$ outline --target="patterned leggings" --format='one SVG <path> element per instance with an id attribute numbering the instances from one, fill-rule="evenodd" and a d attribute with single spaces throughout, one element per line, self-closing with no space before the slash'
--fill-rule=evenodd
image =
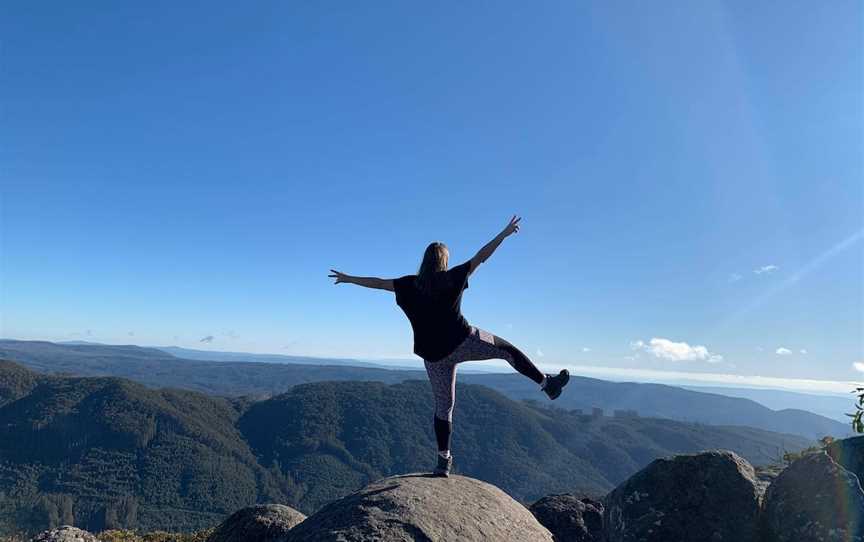
<path id="1" fill-rule="evenodd" d="M 432 388 L 435 401 L 435 419 L 451 423 L 455 401 L 456 367 L 458 363 L 473 360 L 504 359 L 516 370 L 539 384 L 543 381 L 544 374 L 522 352 L 505 340 L 491 333 L 472 326 L 470 334 L 453 352 L 440 360 L 432 362 L 424 361 L 425 366 Z"/>

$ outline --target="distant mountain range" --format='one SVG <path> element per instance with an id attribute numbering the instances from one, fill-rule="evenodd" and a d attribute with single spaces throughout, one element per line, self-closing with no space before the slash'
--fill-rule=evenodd
<path id="1" fill-rule="evenodd" d="M 380 476 L 428 469 L 434 460 L 431 389 L 425 380 L 388 385 L 378 382 L 321 382 L 294 386 L 289 392 L 264 400 L 219 397 L 179 389 L 152 389 L 126 379 L 64 377 L 40 374 L 12 362 L 0 362 L 0 532 L 23 529 L 34 531 L 57 523 L 73 523 L 93 531 L 114 527 L 185 530 L 212 526 L 240 507 L 257 502 L 283 502 L 308 513 Z M 516 402 L 482 385 L 459 385 L 454 449 L 460 472 L 493 483 L 521 501 L 531 501 L 548 493 L 574 491 L 602 494 L 658 456 L 716 448 L 730 449 L 760 465 L 809 445 L 808 439 L 743 427 L 710 426 L 650 418 L 598 418 Z"/>
<path id="2" fill-rule="evenodd" d="M 633 410 L 644 416 L 660 417 L 678 420 L 723 425 L 742 425 L 779 432 L 797 434 L 815 440 L 827 435 L 841 437 L 851 435 L 851 429 L 849 425 L 800 409 L 772 410 L 752 400 L 711 393 L 699 392 L 667 385 L 642 383 L 619 383 L 581 377 L 571 377 L 571 382 L 566 391 L 554 404 L 557 408 L 580 409 L 587 412 L 594 408 L 603 408 L 608 415 L 617 410 Z M 461 375 L 461 381 L 488 386 L 514 399 L 537 399 L 537 386 L 518 375 L 467 375 Z"/>
<path id="3" fill-rule="evenodd" d="M 276 354 L 262 354 L 235 352 L 199 350 L 173 346 L 155 347 L 155 348 L 179 358 L 195 360 L 214 361 L 243 362 L 280 363 L 312 365 L 368 367 L 387 369 L 411 369 L 416 370 L 423 367 L 418 364 L 411 365 L 410 360 L 398 361 L 392 364 L 383 364 L 372 361 L 347 358 L 321 358 Z"/>
<path id="4" fill-rule="evenodd" d="M 341 363 L 324 365 L 286 362 L 266 363 L 258 361 L 236 361 L 240 353 L 224 353 L 235 361 L 209 361 L 179 358 L 163 350 L 143 347 L 84 344 L 61 344 L 39 341 L 0 340 L 0 357 L 18 362 L 38 371 L 86 376 L 117 376 L 131 379 L 153 387 L 176 387 L 220 395 L 264 397 L 284 392 L 298 384 L 321 381 L 378 381 L 391 384 L 413 379 L 425 380 L 425 372 L 348 365 L 349 360 L 334 360 Z M 849 425 L 800 409 L 772 410 L 752 400 L 658 384 L 619 383 L 574 376 L 565 393 L 553 404 L 556 408 L 589 410 L 600 407 L 609 416 L 616 410 L 635 410 L 639 415 L 722 425 L 743 425 L 766 430 L 800 435 L 813 440 L 829 435 L 839 437 L 850 435 Z M 545 400 L 535 384 L 517 374 L 465 373 L 460 376 L 460 381 L 488 386 L 511 398 Z M 300 358 L 328 363 L 328 359 Z"/>
<path id="5" fill-rule="evenodd" d="M 745 388 L 698 386 L 689 386 L 681 386 L 697 392 L 711 393 L 735 397 L 751 399 L 775 410 L 794 408 L 805 410 L 842 422 L 849 422 L 846 413 L 853 411 L 856 398 L 851 392 L 844 395 L 826 395 L 758 388 Z"/>
<path id="6" fill-rule="evenodd" d="M 406 359 L 402 360 L 383 360 L 379 362 L 375 360 L 350 358 L 327 358 L 281 354 L 266 354 L 242 352 L 193 349 L 175 346 L 156 346 L 152 347 L 142 347 L 150 350 L 161 351 L 182 359 L 231 362 L 253 362 L 311 365 L 366 367 L 389 369 L 423 370 L 422 361 Z M 116 346 L 91 341 L 74 340 L 70 341 L 59 341 L 53 344 L 68 346 Z M 120 347 L 135 347 L 135 345 L 124 345 Z"/>

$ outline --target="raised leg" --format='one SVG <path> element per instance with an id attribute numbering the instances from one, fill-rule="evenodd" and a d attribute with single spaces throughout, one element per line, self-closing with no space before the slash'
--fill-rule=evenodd
<path id="1" fill-rule="evenodd" d="M 532 380 L 538 384 L 543 382 L 545 376 L 523 352 L 504 339 L 496 335 L 492 335 L 494 346 L 500 349 L 503 353 L 502 358 L 506 360 L 516 371 Z"/>
<path id="2" fill-rule="evenodd" d="M 431 385 L 435 402 L 434 427 L 439 454 L 443 457 L 449 458 L 450 442 L 452 434 L 452 422 L 455 399 L 456 367 L 458 363 L 471 360 L 504 359 L 517 371 L 543 387 L 546 377 L 523 352 L 504 339 L 481 329 L 473 328 L 471 334 L 452 353 L 441 360 L 432 362 L 428 361 L 424 363 Z"/>
<path id="3" fill-rule="evenodd" d="M 542 384 L 545 376 L 523 352 L 506 340 L 500 337 L 475 327 L 468 339 L 452 354 L 447 359 L 455 358 L 454 361 L 458 362 L 470 360 L 503 359 L 509 363 L 516 371 L 532 380 L 538 384 Z"/>

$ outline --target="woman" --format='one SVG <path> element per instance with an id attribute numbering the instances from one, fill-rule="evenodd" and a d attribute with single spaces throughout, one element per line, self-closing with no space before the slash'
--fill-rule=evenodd
<path id="1" fill-rule="evenodd" d="M 427 247 L 417 275 L 409 275 L 396 279 L 383 279 L 371 277 L 353 277 L 331 269 L 335 283 L 352 283 L 366 287 L 394 291 L 397 304 L 402 308 L 412 325 L 414 336 L 414 352 L 422 358 L 432 387 L 435 400 L 434 429 L 438 447 L 438 459 L 435 475 L 448 476 L 452 466 L 450 442 L 455 394 L 456 364 L 471 360 L 504 359 L 517 371 L 537 383 L 550 399 L 556 399 L 569 379 L 569 372 L 565 369 L 555 376 L 543 374 L 526 355 L 507 341 L 493 334 L 470 325 L 461 313 L 462 292 L 468 287 L 468 277 L 492 255 L 505 238 L 518 231 L 521 218 L 514 215 L 506 227 L 468 261 L 448 270 L 449 251 L 443 243 L 435 242 Z"/>

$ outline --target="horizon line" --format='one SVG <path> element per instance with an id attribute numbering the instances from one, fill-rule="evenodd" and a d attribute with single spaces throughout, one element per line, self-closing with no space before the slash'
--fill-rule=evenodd
<path id="1" fill-rule="evenodd" d="M 562 365 L 576 373 L 587 376 L 599 377 L 620 382 L 654 383 L 680 386 L 687 385 L 719 385 L 729 387 L 772 390 L 838 396 L 848 396 L 858 387 L 863 385 L 859 382 L 851 381 L 745 375 L 723 373 L 699 372 L 586 365 L 563 363 Z M 121 343 L 115 344 L 84 340 L 61 341 L 41 340 L 45 342 L 60 344 L 74 342 L 105 346 L 131 346 L 160 349 L 165 348 L 178 348 L 203 352 L 242 354 L 323 360 L 355 361 L 380 364 L 390 362 L 406 362 L 421 363 L 420 359 L 404 358 L 382 358 L 319 356 L 265 352 L 260 353 L 222 350 L 212 350 L 182 347 L 174 345 L 152 346 L 129 343 Z M 505 369 L 510 367 L 505 361 L 485 360 L 484 365 Z M 41 342 L 33 339 L 18 339 L 3 337 L 0 340 Z M 541 366 L 550 366 L 549 364 L 537 363 Z M 403 367 L 397 367 L 393 369 L 406 369 Z"/>

